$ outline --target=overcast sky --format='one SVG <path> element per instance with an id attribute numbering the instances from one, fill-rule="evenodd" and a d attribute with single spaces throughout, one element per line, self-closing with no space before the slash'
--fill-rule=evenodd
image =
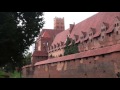
<path id="1" fill-rule="evenodd" d="M 55 17 L 60 17 L 60 18 L 64 17 L 65 25 L 65 29 L 68 29 L 69 28 L 69 24 L 73 24 L 75 21 L 75 25 L 76 24 L 89 17 L 97 13 L 98 12 L 44 12 L 44 19 L 45 23 L 43 28 L 52 29 L 53 29 L 54 22 L 53 21 Z"/>
<path id="2" fill-rule="evenodd" d="M 69 28 L 69 24 L 73 24 L 75 21 L 75 25 L 76 24 L 82 21 L 95 14 L 99 12 L 44 12 L 44 17 L 43 15 L 45 23 L 43 29 L 53 29 L 54 25 L 54 21 L 53 23 L 55 17 L 63 18 L 64 17 L 65 26 L 65 30 Z M 30 47 L 30 52 L 32 52 L 34 48 L 34 45 Z"/>

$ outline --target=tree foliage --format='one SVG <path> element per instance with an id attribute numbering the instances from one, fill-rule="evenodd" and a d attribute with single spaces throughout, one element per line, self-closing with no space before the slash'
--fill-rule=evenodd
<path id="1" fill-rule="evenodd" d="M 22 62 L 24 57 L 24 52 L 28 50 L 30 45 L 34 43 L 35 38 L 38 34 L 40 31 L 40 30 L 43 26 L 44 25 L 43 14 L 42 12 L 0 12 L 0 66 L 4 66 L 5 64 L 10 63 L 15 64 L 13 65 L 18 66 L 23 63 Z"/>
<path id="2" fill-rule="evenodd" d="M 31 57 L 32 53 L 28 53 L 23 60 L 23 65 L 27 65 L 31 64 Z"/>
<path id="3" fill-rule="evenodd" d="M 65 50 L 64 55 L 68 55 L 78 53 L 78 44 L 75 44 L 75 41 L 71 39 L 68 37 L 67 36 L 66 47 L 63 49 Z M 68 44 L 73 43 L 70 45 Z"/>

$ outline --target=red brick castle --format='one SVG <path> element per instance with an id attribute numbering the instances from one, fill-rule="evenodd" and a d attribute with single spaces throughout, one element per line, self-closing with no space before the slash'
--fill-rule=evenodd
<path id="1" fill-rule="evenodd" d="M 32 56 L 32 64 L 35 64 L 36 62 L 48 59 L 48 47 L 50 47 L 55 38 L 56 35 L 61 32 L 64 31 L 64 18 L 56 18 L 58 17 L 54 18 L 54 29 L 43 29 L 42 32 L 40 32 L 39 36 L 36 41 L 35 46 L 35 50 Z"/>
<path id="2" fill-rule="evenodd" d="M 70 27 L 66 30 L 64 30 L 64 18 L 55 18 L 54 21 L 54 29 L 43 29 L 36 41 L 35 46 L 35 50 L 32 56 L 32 65 L 27 65 L 23 67 L 23 77 L 43 78 L 70 78 L 68 77 L 77 78 L 95 78 L 93 77 L 102 78 L 111 78 L 111 77 L 115 78 L 120 77 L 120 12 L 101 12 L 92 16 L 77 24 L 70 24 Z M 77 53 L 72 53 L 68 55 L 65 55 L 65 48 L 68 47 L 72 48 L 76 44 L 78 51 Z M 66 47 L 66 43 L 69 37 L 70 43 Z"/>

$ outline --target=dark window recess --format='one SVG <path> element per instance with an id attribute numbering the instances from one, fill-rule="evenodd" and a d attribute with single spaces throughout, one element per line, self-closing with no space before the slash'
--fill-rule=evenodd
<path id="1" fill-rule="evenodd" d="M 102 39 L 104 39 L 104 36 L 102 36 Z"/>
<path id="2" fill-rule="evenodd" d="M 92 33 L 90 33 L 89 36 L 92 36 Z"/>
<path id="3" fill-rule="evenodd" d="M 87 43 L 87 41 L 84 42 Z"/>
<path id="4" fill-rule="evenodd" d="M 92 38 L 91 41 L 92 43 Z"/>
<path id="5" fill-rule="evenodd" d="M 88 60 L 88 57 L 86 57 L 86 60 Z"/>
<path id="6" fill-rule="evenodd" d="M 105 55 L 102 55 L 102 57 L 105 57 Z"/>
<path id="7" fill-rule="evenodd" d="M 119 26 L 119 23 L 117 23 L 117 26 Z"/>
<path id="8" fill-rule="evenodd" d="M 69 60 L 68 62 L 70 62 Z"/>
<path id="9" fill-rule="evenodd" d="M 107 72 L 105 71 L 104 69 L 103 73 Z"/>
<path id="10" fill-rule="evenodd" d="M 73 61 L 75 62 L 77 60 L 74 59 Z"/>
<path id="11" fill-rule="evenodd" d="M 79 39 L 76 38 L 75 40 L 77 41 Z"/>
<path id="12" fill-rule="evenodd" d="M 86 76 L 87 76 L 87 73 L 83 74 Z"/>
<path id="13" fill-rule="evenodd" d="M 110 37 L 113 35 L 110 33 L 107 35 Z"/>
<path id="14" fill-rule="evenodd" d="M 119 72 L 116 74 L 119 79 L 120 77 L 120 72 Z"/>
<path id="15" fill-rule="evenodd" d="M 118 31 L 116 33 L 118 36 Z"/>
<path id="16" fill-rule="evenodd" d="M 103 32 L 106 30 L 104 29 L 100 30 Z"/>
<path id="17" fill-rule="evenodd" d="M 98 40 L 98 38 L 94 38 L 97 40 Z"/>

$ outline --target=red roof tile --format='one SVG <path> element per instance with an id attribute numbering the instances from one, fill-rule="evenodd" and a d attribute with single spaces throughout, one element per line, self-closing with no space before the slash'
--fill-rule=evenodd
<path id="1" fill-rule="evenodd" d="M 49 38 L 53 38 L 59 33 L 63 31 L 64 30 L 60 30 L 50 29 L 42 29 L 42 31 L 40 33 L 38 38 L 43 37 L 44 37 L 47 38 L 45 37 Z"/>
<path id="2" fill-rule="evenodd" d="M 49 55 L 45 52 L 41 51 L 34 51 L 33 55 L 32 56 L 32 57 L 37 56 L 47 56 Z"/>
<path id="3" fill-rule="evenodd" d="M 56 35 L 57 34 L 63 31 L 64 30 L 60 30 L 50 29 L 42 29 L 49 33 L 50 36 Z"/>
<path id="4" fill-rule="evenodd" d="M 113 30 L 110 28 L 113 28 L 113 24 L 116 16 L 119 16 L 120 18 L 120 12 L 101 12 L 99 13 L 98 13 L 94 15 L 79 23 L 75 25 L 71 33 L 70 37 L 74 38 L 74 34 L 79 35 L 80 35 L 81 31 L 87 32 L 91 29 L 89 28 L 95 28 L 96 29 L 96 33 L 95 33 L 94 37 L 98 36 L 100 34 L 101 30 L 100 31 L 102 23 L 104 22 L 109 24 L 109 30 L 108 28 L 107 32 L 111 32 Z"/>
<path id="5" fill-rule="evenodd" d="M 49 38 L 51 37 L 49 33 L 46 31 L 42 34 L 41 38 L 42 37 Z"/>
<path id="6" fill-rule="evenodd" d="M 57 46 L 57 43 L 65 42 L 68 34 L 70 34 L 69 29 L 68 29 L 64 31 L 63 31 L 56 35 L 56 36 L 52 44 L 54 46 L 55 43 Z"/>
<path id="7" fill-rule="evenodd" d="M 79 38 L 77 41 L 77 42 L 86 40 L 88 39 L 88 35 L 87 34 L 91 27 L 94 32 L 95 33 L 93 37 L 96 37 L 100 35 L 101 31 L 101 26 L 103 23 L 108 26 L 109 26 L 108 30 L 105 32 L 108 33 L 112 32 L 114 24 L 115 17 L 118 16 L 120 17 L 120 12 L 101 12 L 99 13 L 98 13 L 82 21 L 74 26 L 72 31 L 71 34 L 67 31 L 69 30 L 66 30 L 58 34 L 57 35 L 54 40 L 52 44 L 53 45 L 59 43 L 61 42 L 59 41 L 65 42 L 66 39 L 68 34 L 70 34 L 70 38 L 74 39 L 75 41 L 75 36 L 73 35 L 77 35 L 79 36 L 82 34 L 86 36 L 83 40 L 80 40 L 80 36 Z M 86 31 L 87 33 L 85 33 Z"/>

